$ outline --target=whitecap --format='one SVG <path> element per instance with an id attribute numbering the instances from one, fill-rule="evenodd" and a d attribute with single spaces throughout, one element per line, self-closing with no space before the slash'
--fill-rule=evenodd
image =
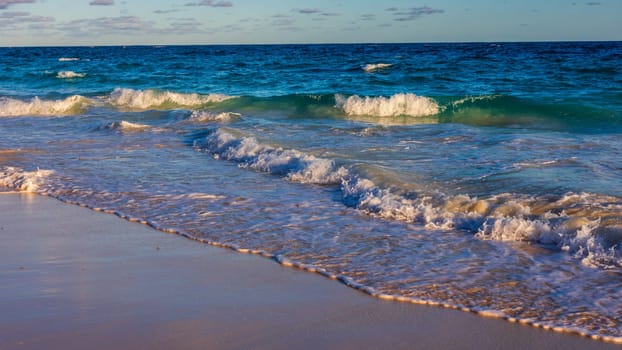
<path id="1" fill-rule="evenodd" d="M 60 79 L 68 79 L 81 78 L 86 76 L 86 73 L 78 73 L 71 71 L 61 71 L 57 73 L 56 77 Z"/>
<path id="2" fill-rule="evenodd" d="M 4 97 L 0 97 L 0 116 L 44 116 L 65 115 L 69 115 L 77 113 L 84 107 L 92 102 L 88 99 L 79 95 L 74 95 L 61 100 L 42 100 L 36 96 L 29 101 L 25 101 Z"/>
<path id="3" fill-rule="evenodd" d="M 218 158 L 237 162 L 243 167 L 248 167 L 260 171 L 284 176 L 288 180 L 301 183 L 326 184 L 339 184 L 347 174 L 347 170 L 342 167 L 337 167 L 332 160 L 320 158 L 296 150 L 279 148 L 260 143 L 254 137 L 236 137 L 232 134 L 219 129 L 200 142 L 195 143 L 196 147 L 207 151 Z"/>
<path id="4" fill-rule="evenodd" d="M 143 110 L 160 108 L 196 107 L 210 103 L 218 103 L 234 97 L 221 94 L 209 94 L 205 95 L 194 93 L 178 93 L 169 91 L 149 90 L 138 90 L 123 88 L 117 88 L 109 95 L 109 101 L 112 105 L 123 108 Z"/>
<path id="5" fill-rule="evenodd" d="M 390 68 L 393 64 L 382 63 L 378 63 L 376 64 L 366 64 L 363 68 L 364 71 L 370 73 L 379 70 Z"/>
<path id="6" fill-rule="evenodd" d="M 138 132 L 147 130 L 151 128 L 151 126 L 143 124 L 129 122 L 122 120 L 107 124 L 99 129 L 104 129 L 117 130 L 123 132 Z"/>
<path id="7" fill-rule="evenodd" d="M 403 116 L 422 117 L 435 115 L 440 112 L 440 108 L 437 102 L 430 98 L 409 93 L 407 94 L 401 93 L 388 97 L 361 97 L 354 95 L 346 98 L 342 95 L 337 94 L 335 97 L 336 103 L 336 107 L 341 109 L 348 115 L 365 115 L 382 117 L 399 116 Z"/>
<path id="8" fill-rule="evenodd" d="M 195 122 L 201 123 L 210 122 L 229 122 L 234 120 L 242 116 L 239 113 L 227 112 L 216 113 L 207 111 L 193 111 L 189 118 L 190 121 Z"/>
<path id="9" fill-rule="evenodd" d="M 81 58 L 73 57 L 62 57 L 57 60 L 62 62 L 65 61 L 79 61 L 80 59 Z"/>

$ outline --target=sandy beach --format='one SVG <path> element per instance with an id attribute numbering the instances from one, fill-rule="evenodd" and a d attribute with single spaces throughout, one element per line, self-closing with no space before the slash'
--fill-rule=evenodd
<path id="1" fill-rule="evenodd" d="M 213 247 L 122 220 L 116 217 L 65 204 L 51 198 L 24 194 L 1 194 L 0 200 L 0 349 L 376 349 L 613 349 L 617 346 L 571 335 L 551 332 L 457 311 L 377 300 L 324 277 L 284 267 L 268 259 Z"/>

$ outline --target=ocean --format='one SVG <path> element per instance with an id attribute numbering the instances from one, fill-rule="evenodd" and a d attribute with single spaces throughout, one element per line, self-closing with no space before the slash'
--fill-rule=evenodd
<path id="1" fill-rule="evenodd" d="M 202 242 L 264 256 L 282 264 L 321 274 L 378 298 L 458 309 L 552 330 L 573 333 L 607 341 L 622 342 L 622 56 L 622 42 L 553 43 L 380 44 L 314 45 L 0 48 L 0 190 L 37 193 L 141 223 Z"/>

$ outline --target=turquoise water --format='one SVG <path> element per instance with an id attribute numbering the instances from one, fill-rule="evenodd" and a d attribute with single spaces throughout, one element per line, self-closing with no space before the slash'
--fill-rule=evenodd
<path id="1" fill-rule="evenodd" d="M 620 43 L 489 43 L 481 44 L 210 46 L 188 47 L 0 48 L 0 186 L 6 190 L 32 191 L 98 209 L 216 244 L 255 252 L 332 277 L 373 295 L 458 308 L 614 341 L 622 341 L 622 247 L 622 72 Z"/>

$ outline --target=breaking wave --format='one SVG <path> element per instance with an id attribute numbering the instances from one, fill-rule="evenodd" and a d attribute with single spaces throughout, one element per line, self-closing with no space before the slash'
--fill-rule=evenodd
<path id="1" fill-rule="evenodd" d="M 205 95 L 194 93 L 180 93 L 168 91 L 150 90 L 138 90 L 122 88 L 117 88 L 110 94 L 109 103 L 120 108 L 136 109 L 140 110 L 155 109 L 184 108 L 182 107 L 198 107 L 206 104 L 221 102 L 234 97 L 221 94 L 211 94 Z"/>
<path id="2" fill-rule="evenodd" d="M 586 193 L 580 194 L 569 193 L 559 197 L 548 196 L 538 197 L 530 197 L 507 193 L 486 198 L 473 198 L 467 195 L 449 196 L 439 193 L 430 194 L 402 193 L 379 187 L 369 179 L 354 177 L 343 181 L 342 190 L 346 204 L 366 212 L 371 215 L 386 219 L 420 223 L 431 229 L 458 229 L 474 233 L 476 238 L 486 240 L 534 242 L 545 245 L 552 245 L 569 252 L 588 266 L 604 268 L 622 267 L 622 225 L 617 220 L 622 214 L 622 202 L 619 198 Z"/>
<path id="3" fill-rule="evenodd" d="M 441 109 L 437 102 L 430 98 L 408 93 L 406 94 L 396 94 L 390 97 L 360 97 L 356 95 L 345 97 L 339 94 L 335 95 L 336 107 L 341 109 L 348 115 L 366 115 L 382 117 L 399 116 L 406 116 L 419 117 L 430 116 L 438 114 Z"/>
<path id="4" fill-rule="evenodd" d="M 62 57 L 57 60 L 61 62 L 66 61 L 79 61 L 80 59 L 81 58 L 73 57 Z"/>
<path id="5" fill-rule="evenodd" d="M 379 218 L 421 224 L 428 229 L 439 230 L 460 230 L 472 233 L 478 239 L 486 240 L 534 242 L 566 251 L 582 261 L 584 265 L 608 269 L 622 266 L 622 225 L 617 218 L 622 217 L 622 200 L 616 197 L 585 193 L 569 193 L 562 196 L 544 196 L 536 197 L 507 193 L 484 198 L 478 198 L 465 195 L 450 196 L 439 192 L 429 193 L 406 190 L 404 184 L 386 182 L 380 187 L 372 179 L 361 176 L 355 169 L 337 165 L 330 159 L 319 158 L 296 150 L 289 150 L 260 143 L 255 138 L 246 136 L 235 136 L 233 132 L 217 129 L 205 138 L 195 141 L 195 147 L 208 152 L 216 158 L 237 162 L 240 166 L 285 177 L 288 180 L 303 183 L 340 185 L 344 204 Z"/>
<path id="6" fill-rule="evenodd" d="M 285 176 L 288 180 L 302 183 L 325 184 L 338 184 L 348 172 L 342 167 L 338 168 L 332 160 L 324 159 L 295 150 L 288 150 L 263 144 L 252 137 L 236 137 L 231 133 L 218 129 L 202 140 L 195 142 L 195 147 L 213 154 L 215 158 L 238 162 L 241 167 L 248 167 L 263 172 Z"/>
<path id="7" fill-rule="evenodd" d="M 0 116 L 44 116 L 67 115 L 77 114 L 92 101 L 82 96 L 74 95 L 61 100 L 45 100 L 35 97 L 28 101 L 24 101 L 5 97 L 0 97 Z"/>

